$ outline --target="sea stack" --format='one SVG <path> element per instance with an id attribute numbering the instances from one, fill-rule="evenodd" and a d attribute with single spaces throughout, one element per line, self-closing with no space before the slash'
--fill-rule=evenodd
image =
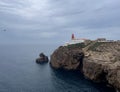
<path id="1" fill-rule="evenodd" d="M 49 62 L 48 55 L 47 57 L 44 53 L 40 53 L 39 56 L 40 57 L 36 59 L 36 63 L 41 63 L 39 64 L 48 63 L 48 60 Z"/>

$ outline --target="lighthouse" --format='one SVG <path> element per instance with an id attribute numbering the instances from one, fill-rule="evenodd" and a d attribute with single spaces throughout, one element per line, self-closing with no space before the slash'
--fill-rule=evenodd
<path id="1" fill-rule="evenodd" d="M 86 39 L 82 38 L 78 39 L 79 38 L 76 39 L 74 34 L 72 34 L 71 37 L 71 41 L 68 43 L 71 44 L 83 43 Z"/>
<path id="2" fill-rule="evenodd" d="M 72 33 L 71 40 L 75 40 L 74 34 L 73 35 Z"/>
<path id="3" fill-rule="evenodd" d="M 69 45 L 81 43 L 86 42 L 84 41 L 88 39 L 83 38 L 77 39 L 79 38 L 75 38 L 74 34 L 72 34 L 71 37 L 71 41 L 64 44 L 66 45 L 63 46 L 68 46 Z"/>

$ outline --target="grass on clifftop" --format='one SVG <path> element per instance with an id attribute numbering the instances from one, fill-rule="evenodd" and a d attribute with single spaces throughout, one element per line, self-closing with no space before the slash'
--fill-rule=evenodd
<path id="1" fill-rule="evenodd" d="M 73 44 L 66 46 L 69 48 L 73 48 L 71 49 L 76 48 L 84 48 L 85 46 L 85 44 L 83 43 L 78 43 L 77 44 Z"/>
<path id="2" fill-rule="evenodd" d="M 97 51 L 96 48 L 105 42 L 96 42 L 96 43 L 89 47 L 88 50 Z"/>

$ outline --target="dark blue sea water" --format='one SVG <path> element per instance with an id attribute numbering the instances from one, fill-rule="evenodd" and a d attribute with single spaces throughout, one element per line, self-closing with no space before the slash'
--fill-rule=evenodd
<path id="1" fill-rule="evenodd" d="M 0 92 L 112 92 L 114 91 L 104 86 L 99 85 L 87 80 L 79 73 L 63 71 L 57 71 L 52 69 L 49 65 L 49 62 L 48 64 L 40 65 L 35 63 L 35 60 L 38 56 L 40 52 L 44 52 L 46 55 L 50 56 L 50 55 L 53 51 L 57 47 L 53 45 L 0 45 Z"/>

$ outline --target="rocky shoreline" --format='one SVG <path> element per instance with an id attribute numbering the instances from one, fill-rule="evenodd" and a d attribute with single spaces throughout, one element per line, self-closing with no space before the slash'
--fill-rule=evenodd
<path id="1" fill-rule="evenodd" d="M 65 46 L 61 46 L 57 49 L 55 50 L 51 56 L 51 58 L 50 62 L 51 66 L 57 69 L 74 70 L 76 71 L 77 70 L 82 72 L 85 77 L 95 82 L 100 83 L 105 83 L 110 86 L 115 88 L 117 92 L 120 92 L 120 43 L 118 42 L 107 42 L 101 43 L 96 42 L 92 42 L 89 44 L 85 45 L 84 43 L 80 44 Z"/>

